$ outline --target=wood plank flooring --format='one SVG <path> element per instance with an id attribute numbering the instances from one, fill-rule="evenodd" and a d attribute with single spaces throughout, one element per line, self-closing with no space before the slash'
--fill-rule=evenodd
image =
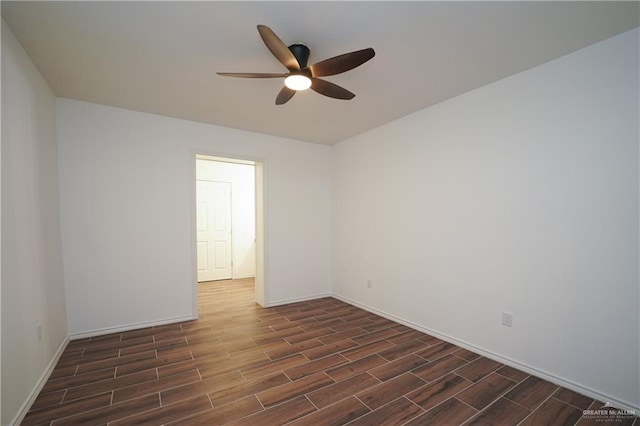
<path id="1" fill-rule="evenodd" d="M 334 299 L 329 298 L 264 309 L 253 303 L 253 279 L 201 283 L 199 296 L 200 320 L 137 330 L 72 341 L 65 350 L 54 371 L 23 421 L 22 425 L 251 425 L 469 425 L 603 425 L 602 419 L 582 417 L 584 409 L 599 409 L 604 404 L 525 373 Z M 627 417 L 615 425 L 640 425 L 636 419 Z"/>

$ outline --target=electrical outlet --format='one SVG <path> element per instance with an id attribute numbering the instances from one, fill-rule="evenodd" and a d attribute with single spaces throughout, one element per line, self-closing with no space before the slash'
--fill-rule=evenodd
<path id="1" fill-rule="evenodd" d="M 42 329 L 42 327 L 41 323 L 37 322 L 36 325 L 36 329 L 37 337 L 38 341 L 41 341 L 43 336 Z"/>
<path id="2" fill-rule="evenodd" d="M 502 321 L 502 325 L 508 327 L 512 327 L 513 321 L 513 314 L 509 312 L 503 312 Z"/>
<path id="3" fill-rule="evenodd" d="M 372 288 L 372 281 L 373 280 L 369 279 L 367 281 L 367 288 Z"/>

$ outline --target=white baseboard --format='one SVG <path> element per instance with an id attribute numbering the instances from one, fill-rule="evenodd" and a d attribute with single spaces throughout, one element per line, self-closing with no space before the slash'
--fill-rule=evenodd
<path id="1" fill-rule="evenodd" d="M 234 275 L 232 279 L 240 279 L 251 278 L 255 278 L 255 274 L 246 274 L 244 275 Z"/>
<path id="2" fill-rule="evenodd" d="M 149 327 L 171 324 L 177 322 L 190 321 L 196 319 L 191 316 L 181 316 L 179 317 L 174 317 L 161 320 L 118 326 L 92 330 L 83 332 L 71 333 L 69 337 L 72 340 L 89 337 L 94 337 L 113 333 L 117 333 Z"/>
<path id="3" fill-rule="evenodd" d="M 603 402 L 620 409 L 631 410 L 636 413 L 640 413 L 640 408 L 628 402 L 619 400 L 613 397 L 575 383 L 567 379 L 555 375 L 485 349 L 440 332 L 428 328 L 348 298 L 334 293 L 331 296 L 344 302 L 376 314 L 414 329 L 434 336 L 448 342 L 464 348 L 501 363 L 520 370 L 558 385 Z"/>
<path id="4" fill-rule="evenodd" d="M 275 301 L 271 301 L 266 303 L 264 307 L 272 307 L 284 305 L 293 303 L 302 302 L 324 298 L 328 297 L 332 297 L 334 296 L 330 293 L 317 294 L 319 295 L 307 296 L 298 298 L 286 299 Z"/>
<path id="5" fill-rule="evenodd" d="M 30 408 L 52 373 L 66 347 L 70 340 L 68 335 L 62 342 L 35 385 L 31 391 L 27 399 L 26 399 L 9 425 L 19 425 L 24 419 Z"/>

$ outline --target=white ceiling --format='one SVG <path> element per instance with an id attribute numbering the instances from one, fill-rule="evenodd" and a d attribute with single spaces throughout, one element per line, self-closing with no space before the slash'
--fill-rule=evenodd
<path id="1" fill-rule="evenodd" d="M 2 1 L 2 16 L 57 96 L 330 145 L 434 104 L 639 26 L 640 2 L 267 2 L 14 2 Z M 310 64 L 352 50 L 373 47 L 377 56 L 362 66 L 343 74 L 325 78 L 357 94 L 352 101 L 333 100 L 311 91 L 299 93 L 283 107 L 273 104 L 282 83 L 281 79 L 239 79 L 217 76 L 215 72 L 281 72 L 286 71 L 266 49 L 256 30 L 257 23 L 270 26 L 286 44 L 301 42 L 311 48 Z"/>

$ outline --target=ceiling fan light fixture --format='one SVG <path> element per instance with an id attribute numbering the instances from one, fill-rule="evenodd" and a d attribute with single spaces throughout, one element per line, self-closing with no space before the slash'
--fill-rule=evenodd
<path id="1" fill-rule="evenodd" d="M 292 74 L 285 78 L 284 82 L 285 86 L 292 90 L 300 91 L 303 90 L 307 90 L 311 85 L 311 79 L 305 75 L 297 74 Z"/>

